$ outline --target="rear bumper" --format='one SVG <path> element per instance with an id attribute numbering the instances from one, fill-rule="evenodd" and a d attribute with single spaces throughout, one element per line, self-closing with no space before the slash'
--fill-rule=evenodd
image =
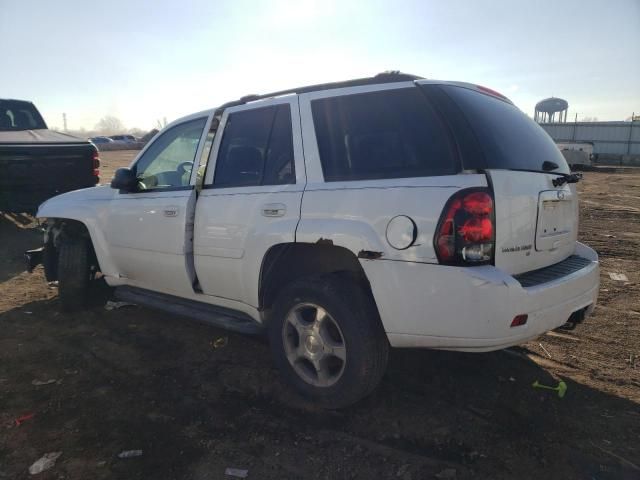
<path id="1" fill-rule="evenodd" d="M 584 268 L 559 278 L 536 286 L 525 288 L 513 277 L 491 266 L 465 268 L 403 262 L 363 261 L 363 266 L 370 282 L 390 344 L 395 347 L 417 347 L 469 351 L 491 351 L 523 343 L 545 332 L 563 325 L 573 313 L 583 310 L 585 314 L 590 314 L 596 303 L 599 285 L 599 268 L 597 252 L 578 242 L 575 254 L 589 260 Z M 511 328 L 512 318 L 522 314 L 528 314 L 527 324 Z"/>

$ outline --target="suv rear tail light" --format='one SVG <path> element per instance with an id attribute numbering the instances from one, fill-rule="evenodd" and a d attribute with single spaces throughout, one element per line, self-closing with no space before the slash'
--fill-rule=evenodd
<path id="1" fill-rule="evenodd" d="M 485 188 L 479 188 L 462 190 L 453 195 L 446 204 L 438 225 L 434 241 L 434 245 L 439 262 L 443 264 L 456 265 L 474 265 L 491 263 L 493 259 L 495 232 L 495 223 L 493 199 L 489 190 Z"/>
<path id="2" fill-rule="evenodd" d="M 95 178 L 96 179 L 96 183 L 99 183 L 100 177 L 100 169 L 99 171 L 100 163 L 99 153 L 96 149 L 93 153 L 92 158 L 92 174 Z"/>

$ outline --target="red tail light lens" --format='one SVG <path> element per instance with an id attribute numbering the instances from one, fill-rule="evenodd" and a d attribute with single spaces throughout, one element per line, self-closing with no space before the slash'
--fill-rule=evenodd
<path id="1" fill-rule="evenodd" d="M 472 243 L 477 242 L 491 241 L 493 233 L 493 224 L 489 218 L 475 216 L 466 220 L 463 225 L 459 228 L 458 232 L 464 241 Z"/>
<path id="2" fill-rule="evenodd" d="M 487 215 L 491 214 L 493 207 L 493 202 L 491 196 L 485 192 L 473 192 L 465 195 L 462 201 L 465 210 L 470 213 L 476 215 Z"/>
<path id="3" fill-rule="evenodd" d="M 92 159 L 92 174 L 96 179 L 96 183 L 99 183 L 100 177 L 100 169 L 99 171 L 100 163 L 99 153 L 97 150 L 93 152 Z"/>
<path id="4" fill-rule="evenodd" d="M 437 228 L 434 245 L 440 263 L 447 264 L 483 264 L 490 263 L 493 259 L 493 253 L 495 233 L 494 222 L 494 208 L 492 196 L 487 189 L 460 190 L 448 201 L 446 205 Z"/>

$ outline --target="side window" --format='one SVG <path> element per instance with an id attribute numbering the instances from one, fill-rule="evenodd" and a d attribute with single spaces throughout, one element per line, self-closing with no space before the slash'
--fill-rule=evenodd
<path id="1" fill-rule="evenodd" d="M 138 161 L 135 166 L 136 174 L 139 180 L 139 190 L 144 190 L 188 186 L 191 172 L 194 164 L 196 151 L 206 122 L 206 118 L 201 118 L 174 126 L 157 138 Z"/>
<path id="2" fill-rule="evenodd" d="M 458 163 L 455 153 L 455 147 L 445 126 L 418 88 L 404 88 L 320 99 L 311 102 L 312 112 L 320 157 L 325 181 L 337 181 L 394 178 L 452 174 L 458 172 Z"/>
<path id="3" fill-rule="evenodd" d="M 295 183 L 295 176 L 290 106 L 288 104 L 242 111 L 230 114 L 224 130 L 217 160 L 213 185 L 220 188 L 229 187 L 290 184 Z"/>

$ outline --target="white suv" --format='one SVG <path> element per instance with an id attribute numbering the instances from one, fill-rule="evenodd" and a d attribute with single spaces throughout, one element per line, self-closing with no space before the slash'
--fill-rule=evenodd
<path id="1" fill-rule="evenodd" d="M 41 206 L 37 216 L 48 218 L 43 259 L 48 280 L 58 280 L 62 306 L 75 309 L 83 304 L 89 282 L 98 270 L 120 298 L 182 314 L 241 332 L 268 332 L 276 364 L 289 384 L 323 406 L 347 406 L 371 392 L 384 373 L 389 346 L 486 352 L 518 344 L 565 324 L 575 325 L 594 309 L 599 285 L 598 254 L 577 241 L 578 222 L 577 175 L 571 174 L 561 153 L 545 132 L 504 97 L 489 89 L 465 83 L 435 81 L 393 72 L 362 79 L 248 97 L 177 120 L 158 133 L 128 168 L 118 170 L 111 185 L 75 191 L 50 199 Z"/>

